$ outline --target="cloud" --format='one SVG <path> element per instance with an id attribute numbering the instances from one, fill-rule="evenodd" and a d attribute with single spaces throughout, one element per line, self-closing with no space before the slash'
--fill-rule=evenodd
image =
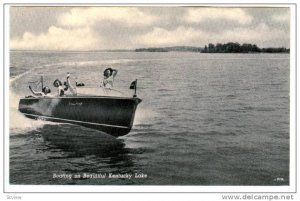
<path id="1" fill-rule="evenodd" d="M 139 44 L 144 45 L 150 46 L 157 45 L 168 45 L 183 44 L 201 36 L 201 31 L 196 31 L 195 29 L 191 28 L 186 28 L 182 26 L 181 26 L 176 29 L 171 31 L 161 28 L 156 27 L 150 32 L 144 35 L 140 36 L 137 37 L 136 40 Z"/>
<path id="2" fill-rule="evenodd" d="M 214 33 L 206 31 L 200 28 L 196 29 L 194 28 L 181 26 L 174 30 L 168 30 L 161 28 L 155 28 L 150 32 L 140 36 L 136 38 L 136 42 L 137 42 L 142 46 L 157 46 L 178 45 L 182 45 L 203 46 L 209 43 L 225 43 L 229 42 L 250 43 L 254 43 L 261 47 L 272 46 L 272 47 L 285 46 L 286 43 L 288 43 L 289 39 L 284 31 L 276 29 L 273 29 L 262 23 L 252 28 L 240 27 L 229 30 L 222 32 Z M 271 33 L 272 37 L 268 37 Z"/>
<path id="3" fill-rule="evenodd" d="M 274 21 L 280 23 L 289 23 L 290 21 L 290 16 L 289 12 L 285 13 L 277 14 L 272 15 L 273 22 Z"/>
<path id="4" fill-rule="evenodd" d="M 88 8 L 75 8 L 71 9 L 68 13 L 65 13 L 58 17 L 58 21 L 59 25 L 64 26 L 74 27 L 91 26 L 98 22 L 106 20 L 117 21 L 132 26 L 136 25 L 143 26 L 151 24 L 157 20 L 157 17 L 141 12 L 138 8 L 132 7 L 90 7 Z"/>
<path id="5" fill-rule="evenodd" d="M 23 49 L 27 50 L 31 49 L 40 50 L 83 50 L 81 49 L 88 50 L 95 49 L 101 42 L 94 32 L 94 31 L 89 28 L 71 29 L 72 30 L 67 29 L 59 28 L 55 26 L 51 26 L 48 30 L 47 33 L 35 34 L 29 32 L 25 32 L 21 38 L 17 38 L 11 39 L 10 44 L 10 49 Z"/>
<path id="6" fill-rule="evenodd" d="M 252 28 L 237 28 L 233 30 L 229 30 L 224 32 L 218 36 L 219 39 L 223 41 L 237 41 L 243 43 L 255 43 L 259 46 L 261 47 L 272 46 L 272 47 L 279 46 L 285 46 L 286 40 L 290 40 L 289 39 L 288 35 L 284 31 L 276 29 L 272 29 L 265 24 L 261 23 L 255 27 L 251 29 Z M 271 35 L 273 36 L 271 37 L 267 37 Z"/>
<path id="7" fill-rule="evenodd" d="M 248 15 L 245 11 L 240 8 L 191 8 L 184 17 L 184 21 L 191 23 L 200 23 L 209 20 L 228 20 L 236 22 L 242 25 L 250 24 L 252 22 L 253 18 L 252 16 Z"/>
<path id="8" fill-rule="evenodd" d="M 19 9 L 15 11 L 19 15 L 12 15 L 14 20 L 10 22 L 16 28 L 13 30 L 19 30 L 18 34 L 12 34 L 10 40 L 11 49 L 59 50 L 86 50 L 109 49 L 125 49 L 141 47 L 153 47 L 182 45 L 197 46 L 202 47 L 209 43 L 225 43 L 229 42 L 250 43 L 256 43 L 259 47 L 272 46 L 282 46 L 289 47 L 289 26 L 289 12 L 285 12 L 281 9 L 272 10 L 264 9 L 257 9 L 205 7 L 178 7 L 177 9 L 170 7 L 70 7 L 54 12 L 55 7 L 43 7 L 39 9 L 39 15 L 33 14 L 37 12 L 35 9 Z M 47 23 L 46 17 L 41 20 L 31 20 L 37 17 L 47 16 L 52 13 L 51 20 Z M 30 15 L 24 15 L 24 13 L 30 13 Z"/>
<path id="9" fill-rule="evenodd" d="M 100 31 L 94 25 L 105 21 L 108 22 L 117 22 L 122 23 L 128 27 L 146 26 L 154 22 L 157 18 L 148 14 L 145 14 L 137 8 L 131 7 L 90 7 L 86 8 L 73 8 L 68 11 L 58 15 L 56 23 L 48 28 L 47 32 L 36 34 L 33 32 L 27 31 L 20 37 L 15 37 L 10 40 L 10 48 L 15 49 L 28 49 L 51 50 L 90 50 L 110 48 L 107 41 L 100 41 L 105 36 L 101 36 Z M 110 33 L 118 29 L 112 25 L 108 27 Z"/>

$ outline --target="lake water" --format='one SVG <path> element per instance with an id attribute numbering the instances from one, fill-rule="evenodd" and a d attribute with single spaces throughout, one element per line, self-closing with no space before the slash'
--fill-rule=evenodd
<path id="1" fill-rule="evenodd" d="M 10 172 L 9 179 L 11 184 L 68 184 L 91 185 L 289 185 L 289 77 L 290 70 L 288 54 L 209 54 L 173 52 L 169 53 L 101 52 L 33 52 L 13 51 L 10 55 L 10 104 L 9 108 L 10 122 Z M 132 80 L 138 79 L 138 96 L 143 100 L 137 109 L 133 128 L 129 134 L 116 139 L 96 130 L 70 124 L 61 124 L 25 118 L 18 110 L 19 98 L 29 94 L 28 85 L 44 76 L 45 84 L 55 91 L 52 83 L 56 78 L 65 79 L 66 73 L 70 71 L 72 81 L 84 82 L 87 86 L 98 86 L 103 76 L 103 70 L 108 67 L 119 69 L 114 85 L 116 89 L 127 90 Z M 148 176 L 143 178 L 108 178 L 108 174 L 127 175 L 136 173 Z M 65 175 L 80 175 L 82 178 L 59 178 Z M 83 178 L 85 174 L 93 175 L 93 178 Z M 107 178 L 95 178 L 105 174 Z"/>

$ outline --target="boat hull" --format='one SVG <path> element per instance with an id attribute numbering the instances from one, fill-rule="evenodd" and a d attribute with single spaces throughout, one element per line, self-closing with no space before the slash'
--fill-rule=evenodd
<path id="1" fill-rule="evenodd" d="M 132 127 L 137 106 L 142 100 L 138 98 L 127 98 L 103 96 L 87 97 L 80 97 L 53 97 L 31 98 L 21 98 L 19 104 L 19 111 L 23 113 L 26 117 L 34 119 L 41 119 L 55 122 L 70 123 L 84 126 L 105 132 L 116 137 L 125 135 L 129 133 Z"/>

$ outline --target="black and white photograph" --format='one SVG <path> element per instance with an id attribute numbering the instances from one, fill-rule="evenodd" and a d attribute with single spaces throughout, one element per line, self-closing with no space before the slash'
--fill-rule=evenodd
<path id="1" fill-rule="evenodd" d="M 5 95 L 8 101 L 4 105 L 7 115 L 6 141 L 7 161 L 5 179 L 7 185 L 30 192 L 36 192 L 35 187 L 88 187 L 100 189 L 105 187 L 153 187 L 162 191 L 167 187 L 193 187 L 192 192 L 203 192 L 202 187 L 217 188 L 217 192 L 222 192 L 222 187 L 249 187 L 253 189 L 262 187 L 278 189 L 294 189 L 295 184 L 295 147 L 295 43 L 295 34 L 295 4 L 247 4 L 149 4 L 145 5 L 133 4 L 17 4 L 6 4 L 6 58 L 5 72 L 9 75 L 4 83 L 9 90 Z M 29 190 L 25 186 L 35 186 Z M 114 190 L 122 193 L 127 190 Z"/>

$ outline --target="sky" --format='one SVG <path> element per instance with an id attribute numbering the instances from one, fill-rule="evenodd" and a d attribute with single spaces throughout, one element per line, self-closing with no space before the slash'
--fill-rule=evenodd
<path id="1" fill-rule="evenodd" d="M 9 24 L 10 32 L 10 49 L 23 50 L 84 50 L 131 49 L 149 47 L 190 46 L 203 47 L 209 43 L 218 43 L 237 42 L 241 44 L 246 43 L 256 44 L 260 47 L 290 47 L 290 9 L 277 7 L 202 7 L 178 6 L 168 7 L 164 6 L 122 7 L 57 7 L 11 7 Z"/>

